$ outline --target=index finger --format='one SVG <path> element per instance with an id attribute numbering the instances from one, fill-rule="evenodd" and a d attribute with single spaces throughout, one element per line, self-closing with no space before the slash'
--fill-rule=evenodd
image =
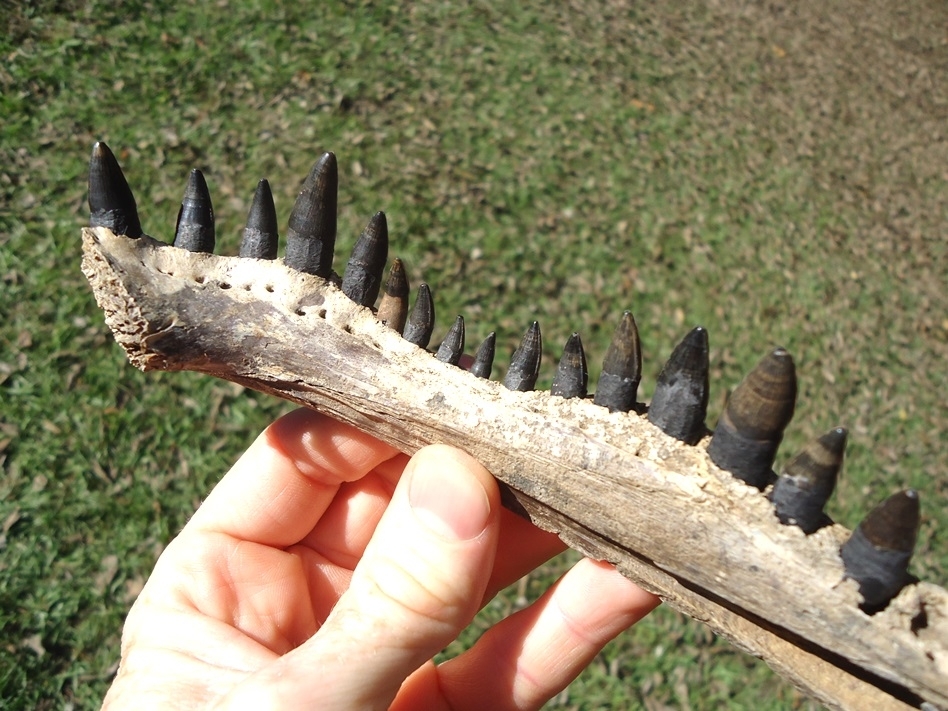
<path id="1" fill-rule="evenodd" d="M 184 529 L 224 533 L 237 539 L 281 548 L 297 543 L 312 530 L 331 502 L 342 483 L 360 479 L 379 465 L 397 454 L 395 449 L 354 428 L 312 411 L 301 409 L 279 418 L 259 436 L 214 489 Z"/>

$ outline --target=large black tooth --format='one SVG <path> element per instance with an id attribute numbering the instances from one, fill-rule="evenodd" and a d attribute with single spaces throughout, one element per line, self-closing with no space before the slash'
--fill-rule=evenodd
<path id="1" fill-rule="evenodd" d="M 910 489 L 893 495 L 874 508 L 859 525 L 840 551 L 847 577 L 857 582 L 864 601 L 860 608 L 870 614 L 884 608 L 888 603 L 911 579 L 908 573 L 908 567 L 916 542 L 920 519 L 920 511 L 918 493 Z"/>
<path id="2" fill-rule="evenodd" d="M 690 331 L 674 350 L 660 373 L 648 412 L 648 419 L 667 434 L 688 444 L 696 444 L 707 432 L 705 421 L 709 396 L 709 347 L 707 330 L 699 326 Z"/>
<path id="3" fill-rule="evenodd" d="M 436 359 L 457 366 L 464 351 L 465 335 L 465 326 L 463 317 L 459 315 L 454 323 L 449 330 L 444 340 L 440 346 L 436 354 Z"/>
<path id="4" fill-rule="evenodd" d="M 377 315 L 378 320 L 392 329 L 401 333 L 405 327 L 408 307 L 409 285 L 403 265 L 400 259 L 396 257 L 393 261 L 388 279 L 378 308 Z"/>
<path id="5" fill-rule="evenodd" d="M 269 182 L 265 179 L 261 179 L 258 183 L 242 236 L 242 240 L 239 253 L 240 257 L 263 259 L 271 260 L 276 258 L 278 249 L 278 234 L 277 217 L 273 198 Z"/>
<path id="6" fill-rule="evenodd" d="M 811 443 L 787 463 L 782 474 L 775 483 L 771 498 L 775 507 L 775 513 L 783 524 L 795 524 L 808 534 L 831 522 L 822 510 L 836 486 L 838 474 L 842 464 L 847 438 L 847 429 L 838 426 Z"/>
<path id="7" fill-rule="evenodd" d="M 289 267 L 325 278 L 330 278 L 336 236 L 338 173 L 336 156 L 328 151 L 315 163 L 304 183 L 289 218 L 285 262 Z"/>
<path id="8" fill-rule="evenodd" d="M 587 393 L 588 373 L 585 354 L 579 334 L 574 331 L 565 344 L 563 354 L 558 364 L 551 388 L 551 394 L 567 398 L 585 397 Z"/>
<path id="9" fill-rule="evenodd" d="M 200 170 L 193 169 L 190 174 L 176 223 L 174 246 L 193 252 L 213 253 L 215 242 L 215 228 L 213 208 L 205 179 Z"/>
<path id="10" fill-rule="evenodd" d="M 626 311 L 621 318 L 603 362 L 603 367 L 597 386 L 593 402 L 612 411 L 626 412 L 632 410 L 635 405 L 637 391 L 641 378 L 641 349 L 638 331 L 633 317 L 630 311 Z"/>
<path id="11" fill-rule="evenodd" d="M 495 353 L 496 337 L 496 333 L 492 331 L 488 335 L 478 348 L 475 354 L 469 371 L 480 378 L 489 379 L 491 374 L 493 361 Z"/>
<path id="12" fill-rule="evenodd" d="M 105 227 L 117 235 L 123 235 L 133 238 L 138 238 L 143 234 L 138 215 L 136 202 L 131 190 L 115 157 L 107 145 L 101 140 L 93 145 L 89 168 L 89 189 L 88 200 L 90 212 L 90 225 Z"/>
<path id="13" fill-rule="evenodd" d="M 342 280 L 342 290 L 353 301 L 363 306 L 373 306 L 379 293 L 385 264 L 387 260 L 389 243 L 387 221 L 384 212 L 379 211 L 373 216 L 355 244 Z"/>
<path id="14" fill-rule="evenodd" d="M 429 286 L 423 282 L 419 287 L 414 307 L 408 317 L 403 333 L 404 339 L 424 349 L 428 347 L 435 323 L 435 309 Z"/>
<path id="15" fill-rule="evenodd" d="M 794 362 L 786 349 L 777 348 L 764 358 L 733 391 L 719 420 L 708 448 L 708 453 L 715 464 L 745 482 L 762 490 L 774 480 L 772 465 L 785 428 L 793 416 L 797 389 Z"/>
<path id="16" fill-rule="evenodd" d="M 529 391 L 534 389 L 539 373 L 539 368 L 542 352 L 542 340 L 538 322 L 534 321 L 525 333 L 519 346 L 512 356 L 511 362 L 503 382 L 504 386 L 514 391 Z"/>

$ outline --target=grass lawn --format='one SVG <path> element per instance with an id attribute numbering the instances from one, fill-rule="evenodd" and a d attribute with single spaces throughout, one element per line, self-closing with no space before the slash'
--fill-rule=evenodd
<path id="1" fill-rule="evenodd" d="M 771 346 L 781 344 L 794 354 L 800 380 L 798 407 L 777 463 L 836 424 L 851 429 L 847 461 L 829 513 L 850 528 L 879 500 L 907 485 L 919 489 L 924 519 L 912 572 L 931 582 L 948 583 L 948 417 L 943 398 L 948 379 L 948 133 L 946 10 L 942 3 L 803 2 L 782 8 L 726 1 L 637 8 L 621 2 L 410 4 L 129 2 L 118 12 L 109 3 L 69 1 L 5 5 L 0 53 L 0 707 L 14 709 L 96 708 L 115 672 L 122 620 L 161 550 L 239 453 L 287 405 L 231 385 L 190 374 L 142 374 L 130 367 L 110 337 L 79 269 L 80 227 L 87 223 L 86 164 L 92 143 L 102 138 L 114 149 L 137 198 L 145 232 L 170 241 L 189 169 L 205 171 L 217 214 L 219 252 L 234 254 L 257 179 L 270 178 L 283 230 L 301 181 L 322 150 L 335 150 L 340 162 L 338 269 L 371 214 L 386 211 L 395 255 L 405 260 L 412 283 L 430 283 L 439 313 L 435 344 L 459 312 L 465 316 L 469 344 L 496 330 L 501 367 L 531 320 L 540 320 L 546 349 L 540 385 L 548 387 L 564 341 L 574 329 L 583 335 L 592 381 L 622 310 L 635 312 L 646 364 L 640 396 L 649 398 L 663 360 L 692 325 L 705 325 L 712 339 L 712 426 L 728 392 Z M 677 613 L 662 609 L 606 649 L 579 679 L 549 706 L 572 709 L 798 709 L 812 704 L 771 672 Z M 565 555 L 490 603 L 453 654 L 499 617 L 535 598 L 572 559 Z"/>

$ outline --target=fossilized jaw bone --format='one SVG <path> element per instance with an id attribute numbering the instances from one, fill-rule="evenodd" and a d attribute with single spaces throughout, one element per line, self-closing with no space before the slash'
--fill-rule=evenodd
<path id="1" fill-rule="evenodd" d="M 567 399 L 536 392 L 515 392 L 441 362 L 378 322 L 372 311 L 354 303 L 327 280 L 288 269 L 280 262 L 189 253 L 151 240 L 118 237 L 102 227 L 84 232 L 84 268 L 109 324 L 134 364 L 144 369 L 190 369 L 221 376 L 332 414 L 411 452 L 430 441 L 449 442 L 469 450 L 510 486 L 510 503 L 584 553 L 615 562 L 623 572 L 756 655 L 828 705 L 841 708 L 902 708 L 921 699 L 948 706 L 948 650 L 945 646 L 948 604 L 944 590 L 923 584 L 904 590 L 885 612 L 871 618 L 859 610 L 856 584 L 845 581 L 838 549 L 848 533 L 839 526 L 826 526 L 808 537 L 795 527 L 781 525 L 763 494 L 712 465 L 703 443 L 693 448 L 663 434 L 638 413 L 611 412 L 585 399 Z M 924 606 L 929 625 L 916 634 L 910 628 Z M 532 373 L 532 358 L 524 357 L 524 373 Z"/>

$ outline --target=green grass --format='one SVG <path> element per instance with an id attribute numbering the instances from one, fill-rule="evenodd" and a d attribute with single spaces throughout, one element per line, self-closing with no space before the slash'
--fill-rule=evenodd
<path id="1" fill-rule="evenodd" d="M 792 18 L 695 3 L 659 10 L 606 2 L 568 5 L 418 2 L 409 7 L 327 3 L 304 7 L 260 1 L 244 3 L 127 3 L 120 14 L 103 2 L 31 3 L 12 8 L 0 44 L 0 560 L 0 705 L 11 708 L 95 708 L 115 671 L 122 618 L 162 548 L 255 433 L 287 407 L 277 401 L 191 374 L 143 375 L 123 363 L 79 271 L 79 228 L 86 223 L 85 165 L 93 140 L 105 139 L 118 154 L 149 233 L 169 240 L 189 169 L 203 169 L 215 200 L 220 251 L 233 254 L 257 179 L 270 178 L 283 225 L 302 178 L 323 149 L 340 157 L 340 256 L 348 249 L 372 213 L 383 208 L 411 279 L 432 284 L 442 335 L 456 312 L 464 314 L 472 344 L 496 329 L 501 367 L 531 319 L 539 319 L 546 340 L 544 384 L 570 331 L 581 331 L 594 378 L 615 324 L 625 308 L 636 313 L 647 363 L 642 395 L 649 397 L 662 360 L 693 324 L 707 326 L 712 342 L 712 425 L 728 391 L 774 343 L 789 347 L 799 366 L 801 398 L 779 460 L 836 423 L 851 428 L 847 465 L 830 513 L 851 527 L 884 496 L 908 484 L 921 490 L 924 519 L 913 571 L 943 585 L 948 579 L 948 421 L 943 403 L 948 345 L 944 224 L 948 215 L 941 87 L 924 83 L 943 56 L 936 22 L 840 2 L 822 10 L 803 4 Z M 763 667 L 666 609 L 615 642 L 554 705 L 569 708 L 801 708 L 809 703 Z M 516 590 L 495 600 L 462 642 L 519 604 Z M 559 561 L 524 584 L 524 600 L 536 597 L 565 561 Z"/>

